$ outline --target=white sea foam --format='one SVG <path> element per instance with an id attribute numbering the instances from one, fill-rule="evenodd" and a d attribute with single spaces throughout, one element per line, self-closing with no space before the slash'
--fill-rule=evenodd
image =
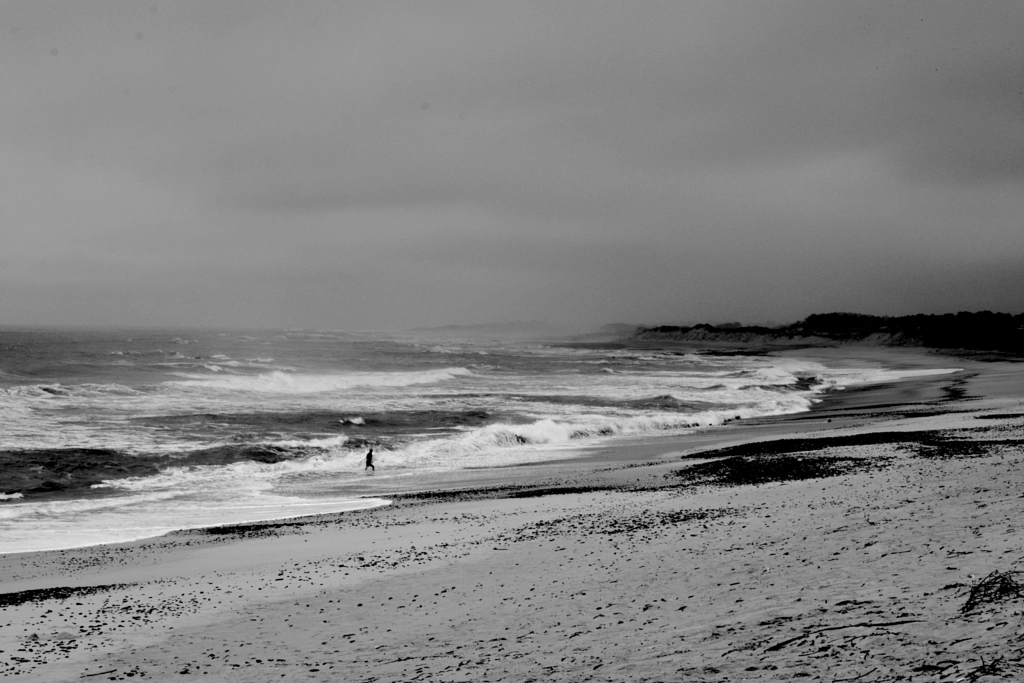
<path id="1" fill-rule="evenodd" d="M 904 379 L 951 374 L 962 371 L 962 368 L 896 369 L 897 370 L 873 369 L 852 370 L 832 369 L 822 378 L 829 386 L 835 389 L 840 389 L 855 385 L 885 383 Z"/>
<path id="2" fill-rule="evenodd" d="M 35 519 L 56 514 L 79 515 L 104 511 L 117 511 L 131 506 L 148 505 L 182 496 L 179 492 L 156 490 L 152 488 L 147 488 L 132 496 L 41 501 L 25 501 L 17 504 L 0 506 L 0 523 L 15 520 Z"/>
<path id="3" fill-rule="evenodd" d="M 552 449 L 576 448 L 614 437 L 674 433 L 721 424 L 734 419 L 792 412 L 809 407 L 810 399 L 795 395 L 781 398 L 773 404 L 689 413 L 661 413 L 612 416 L 601 414 L 576 415 L 571 422 L 546 418 L 523 424 L 496 423 L 439 438 L 417 440 L 397 449 L 377 449 L 378 462 L 392 469 L 431 471 L 493 466 L 535 461 L 549 457 Z M 348 473 L 355 477 L 362 469 L 362 450 L 348 450 L 346 436 L 322 439 L 277 441 L 270 444 L 308 453 L 309 448 L 316 452 L 295 459 L 271 463 L 244 461 L 222 466 L 199 466 L 168 469 L 157 475 L 109 481 L 102 486 L 132 492 L 174 491 L 213 492 L 227 487 L 252 493 L 270 491 L 281 478 L 304 474 Z"/>
<path id="4" fill-rule="evenodd" d="M 189 380 L 175 382 L 179 385 L 198 388 L 215 388 L 223 390 L 265 393 L 296 394 L 331 392 L 356 388 L 399 387 L 440 382 L 473 374 L 468 368 L 454 367 L 442 369 L 405 372 L 361 372 L 318 374 L 291 374 L 279 371 L 251 376 L 236 375 L 212 378 L 204 376 L 190 375 Z"/>
<path id="5" fill-rule="evenodd" d="M 58 383 L 51 384 L 38 384 L 14 386 L 0 391 L 10 396 L 20 397 L 49 399 L 58 398 L 87 398 L 107 396 L 127 396 L 140 395 L 140 391 L 131 387 L 118 384 L 108 384 L 86 383 L 74 385 L 66 385 Z"/>
<path id="6" fill-rule="evenodd" d="M 112 502 L 103 508 L 94 508 L 84 513 L 70 501 L 54 504 L 45 509 L 26 503 L 19 504 L 24 507 L 34 507 L 31 515 L 9 524 L 0 516 L 0 554 L 75 548 L 101 544 L 134 541 L 162 535 L 173 531 L 349 511 L 386 505 L 389 501 L 377 498 L 312 500 L 282 496 L 263 495 L 255 497 L 241 497 L 202 501 L 190 496 L 177 496 L 158 498 L 151 496 L 133 496 L 108 499 Z M 12 506 L 0 506 L 0 511 L 10 510 Z"/>
<path id="7" fill-rule="evenodd" d="M 295 439 L 279 440 L 270 442 L 266 445 L 283 448 L 304 449 L 334 449 L 342 447 L 348 440 L 347 435 L 340 435 L 336 436 L 305 440 Z"/>

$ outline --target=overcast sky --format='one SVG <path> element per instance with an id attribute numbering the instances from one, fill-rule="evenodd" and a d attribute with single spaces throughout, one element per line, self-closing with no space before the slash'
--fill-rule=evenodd
<path id="1" fill-rule="evenodd" d="M 795 320 L 810 313 L 843 310 L 879 314 L 981 310 L 1024 311 L 1024 1 L 910 1 L 504 2 L 46 2 L 0 3 L 0 323 L 309 327 L 359 329 L 537 320 L 574 324 Z"/>

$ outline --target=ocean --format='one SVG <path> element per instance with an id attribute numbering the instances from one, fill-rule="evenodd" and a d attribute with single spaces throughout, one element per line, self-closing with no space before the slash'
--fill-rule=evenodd
<path id="1" fill-rule="evenodd" d="M 440 340 L 412 335 L 296 330 L 271 331 L 95 330 L 0 328 L 0 553 L 66 548 L 152 537 L 172 530 L 349 510 L 386 503 L 386 491 L 415 488 L 464 471 L 576 457 L 585 449 L 622 440 L 684 433 L 733 420 L 806 411 L 827 392 L 855 384 L 886 381 L 921 372 L 865 367 L 832 368 L 811 360 L 558 343 L 488 340 Z M 364 472 L 364 456 L 373 447 L 376 471 Z"/>

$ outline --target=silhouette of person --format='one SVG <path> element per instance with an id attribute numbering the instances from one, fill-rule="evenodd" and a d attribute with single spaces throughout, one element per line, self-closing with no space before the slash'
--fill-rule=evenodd
<path id="1" fill-rule="evenodd" d="M 373 462 L 373 450 L 374 449 L 370 448 L 366 456 L 365 461 L 365 465 L 364 470 L 369 469 L 375 472 L 375 468 Z"/>

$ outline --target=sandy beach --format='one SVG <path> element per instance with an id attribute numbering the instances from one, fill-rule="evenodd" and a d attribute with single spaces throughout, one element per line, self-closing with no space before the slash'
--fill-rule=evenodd
<path id="1" fill-rule="evenodd" d="M 29 681 L 116 680 L 292 681 L 692 681 L 781 680 L 862 681 L 1024 680 L 1024 599 L 1014 591 L 1024 559 L 1018 528 L 1024 512 L 1024 364 L 884 350 L 827 349 L 786 353 L 920 366 L 964 368 L 961 372 L 834 394 L 809 413 L 740 423 L 593 453 L 582 459 L 484 471 L 422 491 L 398 491 L 388 507 L 283 521 L 185 532 L 126 544 L 0 556 L 0 676 Z"/>

